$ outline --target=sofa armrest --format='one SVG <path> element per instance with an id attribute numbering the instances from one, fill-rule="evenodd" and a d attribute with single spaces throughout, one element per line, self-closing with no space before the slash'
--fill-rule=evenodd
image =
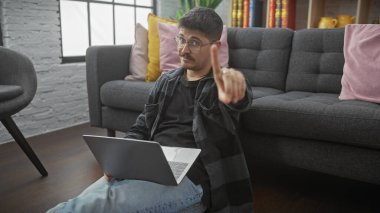
<path id="1" fill-rule="evenodd" d="M 86 67 L 87 87 L 89 108 L 90 124 L 93 126 L 102 127 L 102 107 L 100 99 L 100 89 L 103 84 L 110 81 L 115 80 L 122 80 L 129 72 L 129 61 L 132 45 L 114 45 L 110 46 L 92 46 L 87 49 L 86 56 Z"/>

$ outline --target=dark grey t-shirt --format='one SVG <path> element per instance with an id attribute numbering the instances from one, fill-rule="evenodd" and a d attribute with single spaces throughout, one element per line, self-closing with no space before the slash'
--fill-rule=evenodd
<path id="1" fill-rule="evenodd" d="M 159 142 L 161 145 L 168 146 L 175 146 L 191 148 L 197 148 L 192 130 L 194 107 L 194 103 L 196 91 L 199 81 L 187 81 L 185 77 L 182 75 L 181 80 L 169 102 L 167 109 L 163 114 L 163 118 L 152 140 Z M 210 189 L 209 178 L 203 165 L 199 158 L 198 158 L 189 171 L 187 175 L 188 177 L 193 183 L 202 185 L 203 191 L 202 203 L 208 207 L 210 204 Z"/>

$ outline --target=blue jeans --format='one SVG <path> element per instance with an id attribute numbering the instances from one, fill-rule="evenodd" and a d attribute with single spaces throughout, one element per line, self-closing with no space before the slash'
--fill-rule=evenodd
<path id="1" fill-rule="evenodd" d="M 203 191 L 201 185 L 194 185 L 186 176 L 178 186 L 167 186 L 145 181 L 135 180 L 123 180 L 119 181 L 115 180 L 108 182 L 102 177 L 86 189 L 78 196 L 65 202 L 59 204 L 53 208 L 47 211 L 48 213 L 59 212 L 76 212 L 80 213 L 107 212 L 147 213 L 163 213 L 180 212 L 195 213 L 204 212 L 205 209 L 201 202 Z"/>

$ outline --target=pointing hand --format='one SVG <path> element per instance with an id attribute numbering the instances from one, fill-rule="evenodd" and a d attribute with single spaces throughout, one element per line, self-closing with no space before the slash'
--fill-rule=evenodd
<path id="1" fill-rule="evenodd" d="M 219 100 L 225 104 L 237 103 L 245 97 L 246 86 L 246 82 L 244 77 L 242 73 L 234 69 L 230 68 L 221 68 L 218 58 L 218 53 L 219 49 L 217 45 L 213 44 L 211 47 L 211 60 L 213 71 L 213 73 L 218 92 L 218 96 Z"/>

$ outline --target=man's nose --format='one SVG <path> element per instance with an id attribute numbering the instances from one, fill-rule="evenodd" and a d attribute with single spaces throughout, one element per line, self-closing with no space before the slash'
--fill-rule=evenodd
<path id="1" fill-rule="evenodd" d="M 181 48 L 181 52 L 182 54 L 187 53 L 191 53 L 191 51 L 188 45 L 188 43 L 185 43 L 182 49 Z"/>

